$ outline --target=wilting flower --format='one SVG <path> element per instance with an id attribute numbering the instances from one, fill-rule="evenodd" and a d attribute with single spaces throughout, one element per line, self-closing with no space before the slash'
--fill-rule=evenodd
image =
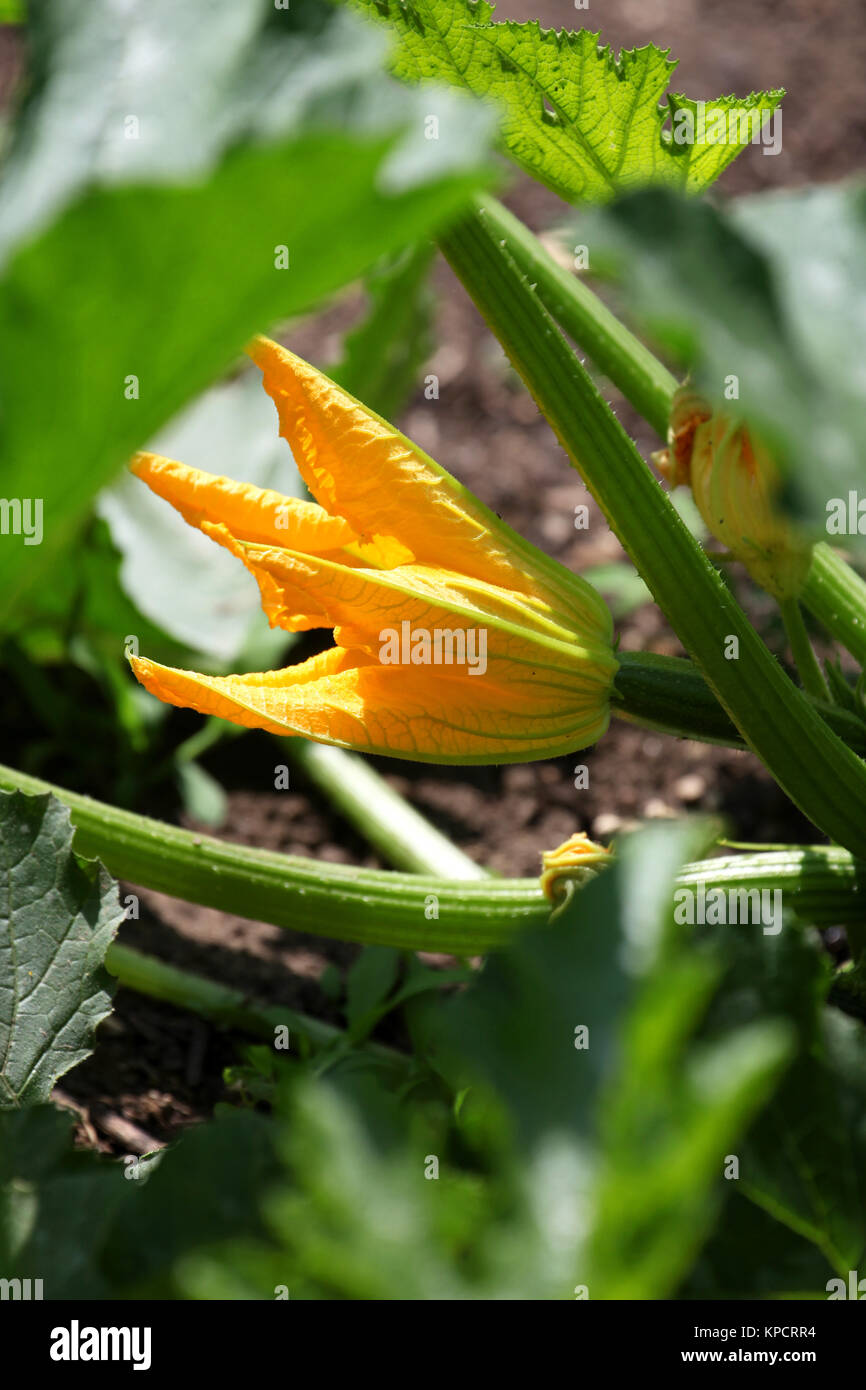
<path id="1" fill-rule="evenodd" d="M 256 578 L 270 624 L 294 631 L 333 627 L 336 646 L 306 661 L 273 672 L 217 677 L 164 667 L 144 658 L 131 659 L 137 678 L 160 699 L 251 727 L 375 753 L 428 761 L 473 763 L 522 761 L 562 754 L 595 741 L 607 730 L 611 684 L 616 671 L 609 611 L 592 587 L 523 540 L 410 441 L 313 368 L 274 342 L 258 338 L 250 350 L 279 413 L 280 425 L 315 503 L 208 474 L 151 454 L 138 454 L 132 465 L 137 475 L 181 512 L 185 519 L 238 556 Z"/>
<path id="2" fill-rule="evenodd" d="M 795 598 L 803 587 L 811 560 L 811 547 L 778 510 L 777 501 L 782 484 L 778 468 L 769 451 L 743 425 L 716 411 L 687 384 L 676 392 L 670 420 L 667 449 L 653 457 L 671 486 L 690 484 L 699 511 L 708 528 L 749 571 L 758 584 L 779 599 Z"/>
<path id="3" fill-rule="evenodd" d="M 583 832 L 577 832 L 552 851 L 542 851 L 542 872 L 540 876 L 540 886 L 551 903 L 558 904 L 568 897 L 572 885 L 581 885 L 596 875 L 597 868 L 611 862 L 614 856 L 612 851 L 594 842 Z"/>

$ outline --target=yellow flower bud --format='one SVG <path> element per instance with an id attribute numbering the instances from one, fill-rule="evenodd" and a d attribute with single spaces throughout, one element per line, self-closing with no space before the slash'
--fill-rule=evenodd
<path id="1" fill-rule="evenodd" d="M 688 384 L 676 392 L 670 422 L 667 452 L 652 457 L 671 487 L 689 483 L 698 509 L 707 527 L 748 570 L 757 583 L 780 600 L 796 597 L 802 589 L 811 561 L 811 545 L 778 510 L 777 501 L 781 486 L 781 476 L 772 455 L 743 425 L 720 411 L 715 412 Z"/>

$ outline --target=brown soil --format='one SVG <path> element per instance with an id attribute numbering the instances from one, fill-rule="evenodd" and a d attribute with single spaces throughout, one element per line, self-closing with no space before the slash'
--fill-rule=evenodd
<path id="1" fill-rule="evenodd" d="M 609 0 L 583 12 L 561 0 L 502 0 L 497 18 L 539 18 L 545 26 L 597 26 L 617 48 L 656 41 L 681 59 L 674 87 L 694 96 L 786 86 L 784 152 L 774 160 L 748 150 L 725 176 L 721 186 L 728 194 L 844 176 L 861 165 L 866 139 L 866 12 L 846 0 L 741 0 Z M 479 862 L 506 875 L 536 873 L 540 852 L 582 828 L 603 839 L 634 818 L 708 809 L 726 816 L 739 839 L 808 841 L 814 834 L 750 755 L 660 737 L 616 723 L 599 746 L 570 758 L 517 767 L 443 770 L 384 760 L 378 764 L 390 782 Z M 403 428 L 523 534 L 576 570 L 621 557 L 619 547 L 594 507 L 589 533 L 573 528 L 574 505 L 589 496 L 448 270 L 443 264 L 435 271 L 439 302 L 437 350 L 429 369 L 440 375 L 440 400 L 428 403 L 420 391 L 400 422 Z M 94 1056 L 63 1080 L 64 1092 L 81 1107 L 81 1139 L 117 1154 L 144 1149 L 207 1115 L 223 1092 L 221 1069 L 236 1058 L 236 1040 L 183 1013 L 120 990 L 114 1015 L 101 1028 Z M 142 921 L 125 925 L 122 939 L 257 995 L 340 1021 L 318 980 L 329 961 L 344 969 L 356 950 L 142 892 Z M 376 859 L 319 795 L 294 777 L 291 793 L 272 792 L 273 751 L 261 733 L 215 752 L 206 765 L 231 789 L 226 837 L 329 860 L 374 864 Z M 292 348 L 322 363 L 330 359 L 348 311 L 339 305 L 292 335 Z M 654 608 L 646 606 L 619 626 L 622 646 L 675 653 L 679 646 Z M 542 231 L 565 212 L 558 200 L 524 179 L 515 182 L 508 201 L 535 228 Z M 615 392 L 609 398 L 645 454 L 659 443 Z M 590 768 L 590 788 L 574 790 L 573 767 L 581 762 Z"/>

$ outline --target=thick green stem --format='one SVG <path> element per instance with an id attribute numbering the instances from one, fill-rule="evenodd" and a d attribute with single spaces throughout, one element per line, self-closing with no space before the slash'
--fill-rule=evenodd
<path id="1" fill-rule="evenodd" d="M 446 951 L 461 955 L 480 954 L 506 945 L 522 927 L 544 925 L 551 910 L 537 879 L 446 880 L 328 864 L 234 845 L 115 808 L 0 765 L 0 787 L 33 795 L 51 793 L 70 809 L 76 852 L 100 859 L 114 876 L 168 894 L 245 917 L 332 938 L 416 950 Z M 839 848 L 817 847 L 714 859 L 684 866 L 678 884 L 725 888 L 781 888 L 786 905 L 805 922 L 819 926 L 866 921 L 866 865 Z"/>
<path id="2" fill-rule="evenodd" d="M 814 547 L 812 562 L 802 595 L 803 602 L 835 639 L 841 643 L 862 666 L 866 666 L 866 583 L 828 544 L 821 542 Z"/>
<path id="3" fill-rule="evenodd" d="M 794 661 L 805 691 L 816 699 L 829 701 L 830 694 L 813 649 L 807 632 L 799 602 L 796 598 L 780 600 L 779 605 Z"/>
<path id="4" fill-rule="evenodd" d="M 589 287 L 555 262 L 531 231 L 494 198 L 479 200 L 492 234 L 500 239 L 551 315 L 664 439 L 666 435 L 673 396 L 678 384 L 674 376 L 607 308 Z M 825 542 L 814 547 L 813 562 L 801 599 L 816 618 L 862 665 L 866 666 L 866 582 Z"/>
<path id="5" fill-rule="evenodd" d="M 385 858 L 394 867 L 412 872 L 427 873 L 448 879 L 484 879 L 486 871 L 466 855 L 413 808 L 363 759 L 343 750 L 302 740 L 281 738 L 280 743 L 287 755 Z"/>
<path id="6" fill-rule="evenodd" d="M 640 340 L 634 336 L 582 281 L 556 263 L 530 230 L 493 197 L 483 197 L 477 201 L 492 235 L 505 244 L 516 265 L 535 288 L 541 301 L 552 316 L 662 437 L 666 436 L 672 398 L 678 384 L 676 379 Z"/>
<path id="7" fill-rule="evenodd" d="M 861 857 L 866 857 L 866 768 L 821 719 L 775 661 L 710 562 L 690 534 L 630 440 L 507 251 L 487 225 L 484 210 L 470 213 L 442 238 L 441 247 L 515 366 L 661 608 L 744 738 L 793 801 L 826 834 Z"/>
<path id="8" fill-rule="evenodd" d="M 738 748 L 747 746 L 693 662 L 686 659 L 647 653 L 622 652 L 612 694 L 612 711 L 618 717 L 633 724 L 675 736 Z M 811 702 L 826 724 L 858 754 L 866 757 L 866 726 L 854 715 L 822 698 Z"/>
<path id="9" fill-rule="evenodd" d="M 472 955 L 501 946 L 522 926 L 544 922 L 550 910 L 537 882 L 499 879 L 447 880 L 337 865 L 236 845 L 137 815 L 0 766 L 0 788 L 35 794 L 53 793 L 70 809 L 77 853 L 100 859 L 114 876 L 173 896 L 248 918 L 326 937 L 411 950 L 447 951 L 459 955 Z"/>

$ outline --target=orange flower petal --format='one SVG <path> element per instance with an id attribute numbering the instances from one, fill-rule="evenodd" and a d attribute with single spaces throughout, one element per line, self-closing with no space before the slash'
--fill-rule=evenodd
<path id="1" fill-rule="evenodd" d="M 384 630 L 398 631 L 407 622 L 412 632 L 484 630 L 486 661 L 496 679 L 504 679 L 506 664 L 511 679 L 518 679 L 529 670 L 535 682 L 563 679 L 573 683 L 586 679 L 603 695 L 618 665 L 606 641 L 587 637 L 583 642 L 571 632 L 557 626 L 538 601 L 525 599 L 477 580 L 415 564 L 385 571 L 349 568 L 328 558 L 237 542 L 232 547 L 259 581 L 263 600 L 272 622 L 292 627 L 296 612 L 319 615 L 318 625 L 338 628 L 340 645 L 362 647 L 378 658 Z M 454 673 L 469 674 L 465 666 Z"/>
<path id="2" fill-rule="evenodd" d="M 563 617 L 569 612 L 578 625 L 593 624 L 594 630 L 609 636 L 610 616 L 590 587 L 513 532 L 474 496 L 413 443 L 314 368 L 275 342 L 257 337 L 247 351 L 262 371 L 264 387 L 277 405 L 282 436 L 289 442 L 298 466 L 311 492 L 331 513 L 342 515 L 361 537 L 398 537 L 419 563 L 446 568 L 524 594 L 539 596 Z"/>
<path id="3" fill-rule="evenodd" d="M 149 453 L 138 453 L 131 462 L 132 471 L 158 495 L 172 504 L 189 524 L 201 529 L 205 522 L 222 524 L 237 538 L 260 543 L 283 545 L 293 549 L 315 552 L 333 550 L 357 542 L 358 537 L 343 517 L 331 515 L 318 504 L 188 467 L 179 462 Z"/>
<path id="4" fill-rule="evenodd" d="M 475 763 L 516 762 L 563 754 L 596 741 L 606 731 L 609 715 L 595 693 L 583 697 L 580 690 L 566 689 L 556 698 L 542 685 L 519 690 L 479 680 L 475 682 L 412 668 L 382 666 L 359 654 L 335 648 L 307 662 L 275 672 L 225 677 L 206 676 L 161 666 L 143 658 L 132 658 L 133 670 L 143 685 L 161 700 L 274 733 L 308 737 L 321 742 L 371 753 L 425 761 Z"/>

